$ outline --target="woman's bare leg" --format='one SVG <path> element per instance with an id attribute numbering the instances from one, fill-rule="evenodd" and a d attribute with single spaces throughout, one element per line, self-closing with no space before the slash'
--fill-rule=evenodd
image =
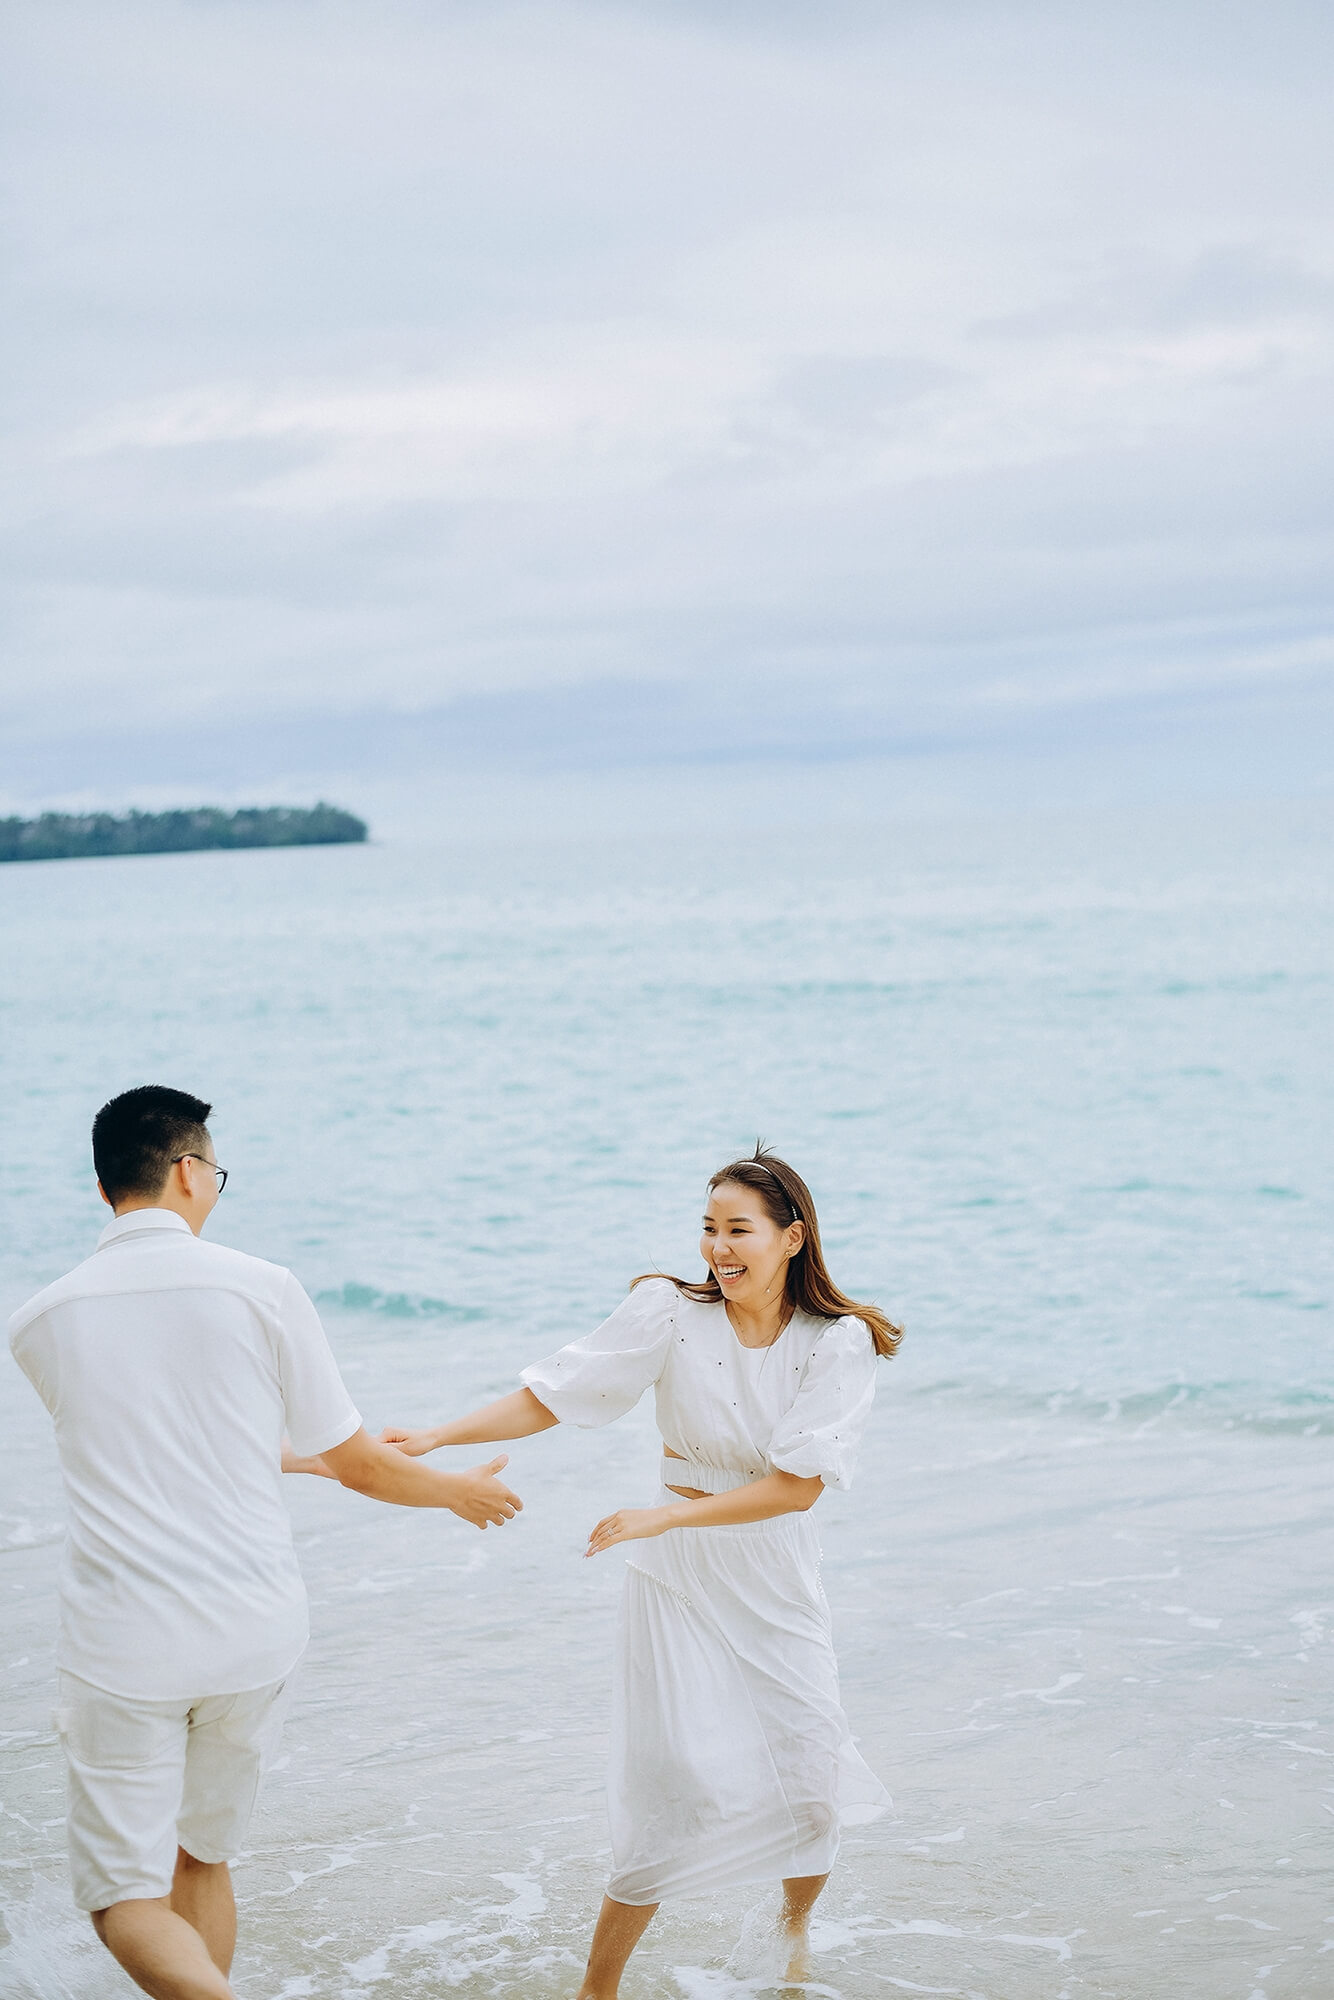
<path id="1" fill-rule="evenodd" d="M 792 1948 L 785 1978 L 803 1981 L 810 1973 L 809 1942 L 809 1922 L 811 1912 L 829 1877 L 825 1875 L 789 1878 L 783 1880 L 783 1904 L 779 1923 Z"/>
<path id="2" fill-rule="evenodd" d="M 617 2000 L 620 1979 L 628 1960 L 659 1905 L 633 1906 L 619 1903 L 604 1895 L 592 1943 L 586 1972 L 576 2000 Z"/>

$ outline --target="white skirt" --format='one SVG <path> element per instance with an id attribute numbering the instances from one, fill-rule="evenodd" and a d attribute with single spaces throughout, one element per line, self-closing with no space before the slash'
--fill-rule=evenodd
<path id="1" fill-rule="evenodd" d="M 853 1745 L 842 1707 L 814 1519 L 801 1512 L 732 1527 L 683 1528 L 635 1545 L 628 1558 L 617 1651 L 611 1729 L 609 1793 L 613 1869 L 606 1893 L 617 1902 L 638 1906 L 764 1880 L 826 1874 L 837 1856 L 840 1825 L 878 1818 L 891 1800 Z M 678 1498 L 663 1488 L 658 1505 Z"/>

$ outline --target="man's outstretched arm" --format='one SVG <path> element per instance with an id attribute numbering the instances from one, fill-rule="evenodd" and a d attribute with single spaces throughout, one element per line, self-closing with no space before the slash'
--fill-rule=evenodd
<path id="1" fill-rule="evenodd" d="M 496 1477 L 508 1462 L 504 1454 L 487 1464 L 459 1473 L 439 1471 L 369 1437 L 363 1427 L 342 1443 L 322 1453 L 320 1461 L 296 1461 L 302 1466 L 320 1464 L 345 1487 L 393 1505 L 446 1508 L 480 1528 L 502 1524 L 522 1509 L 522 1501 Z"/>

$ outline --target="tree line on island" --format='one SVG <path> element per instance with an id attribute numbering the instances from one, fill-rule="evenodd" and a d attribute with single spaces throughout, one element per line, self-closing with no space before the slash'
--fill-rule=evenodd
<path id="1" fill-rule="evenodd" d="M 229 811 L 208 807 L 151 813 L 134 811 L 119 816 L 106 813 L 70 814 L 49 812 L 32 819 L 0 818 L 0 862 L 10 862 L 171 852 L 365 842 L 368 836 L 367 823 L 349 812 L 323 802 L 309 808 L 273 807 Z"/>

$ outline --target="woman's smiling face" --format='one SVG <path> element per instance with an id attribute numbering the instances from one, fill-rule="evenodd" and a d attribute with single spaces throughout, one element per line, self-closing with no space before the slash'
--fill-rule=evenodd
<path id="1" fill-rule="evenodd" d="M 745 1311 L 758 1312 L 785 1296 L 787 1263 L 801 1243 L 804 1231 L 799 1221 L 783 1227 L 773 1222 L 758 1191 L 735 1182 L 722 1182 L 710 1192 L 702 1226 L 701 1253 L 719 1283 L 724 1299 Z"/>

